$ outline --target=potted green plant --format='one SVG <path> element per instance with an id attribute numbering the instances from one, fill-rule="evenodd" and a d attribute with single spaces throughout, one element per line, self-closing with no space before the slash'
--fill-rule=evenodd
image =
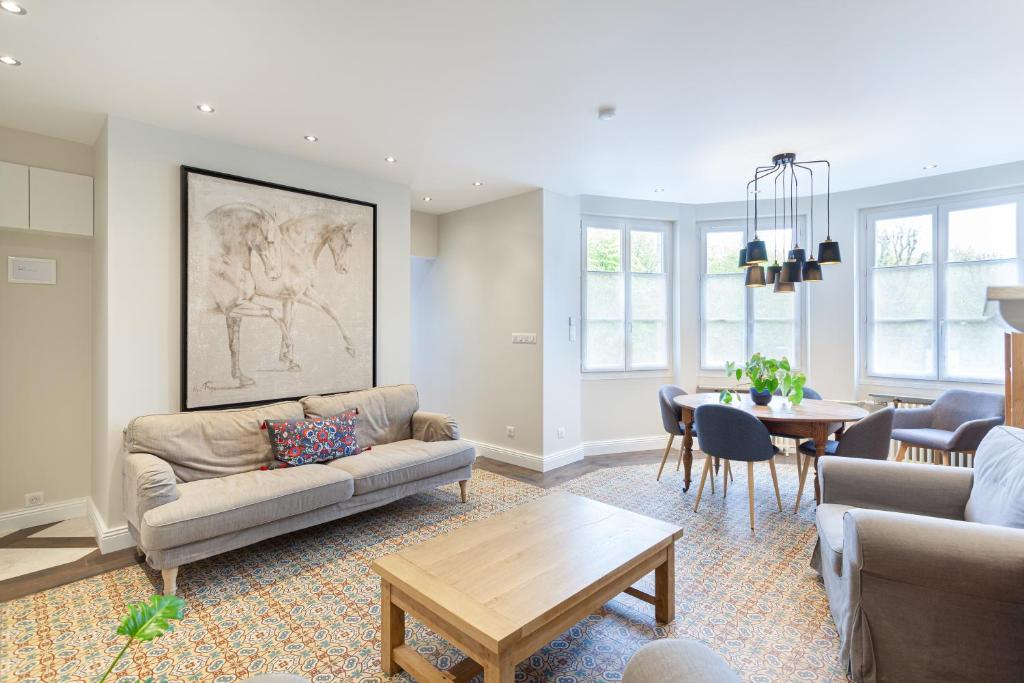
<path id="1" fill-rule="evenodd" d="M 768 405 L 777 390 L 794 405 L 798 405 L 803 399 L 803 389 L 807 377 L 802 373 L 793 369 L 786 357 L 779 359 L 770 358 L 755 352 L 743 366 L 733 362 L 726 363 L 726 375 L 739 381 L 747 376 L 751 400 L 757 405 Z M 727 404 L 732 403 L 736 387 L 732 389 L 723 389 L 720 393 L 720 402 Z"/>

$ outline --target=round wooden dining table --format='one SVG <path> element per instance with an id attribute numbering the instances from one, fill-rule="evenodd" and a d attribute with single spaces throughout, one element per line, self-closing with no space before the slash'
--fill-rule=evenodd
<path id="1" fill-rule="evenodd" d="M 735 397 L 731 406 L 749 413 L 761 421 L 772 435 L 800 439 L 814 439 L 817 453 L 813 457 L 815 475 L 814 479 L 815 501 L 820 503 L 820 489 L 817 476 L 817 459 L 825 453 L 826 442 L 831 431 L 836 430 L 836 438 L 840 440 L 847 423 L 859 421 L 869 413 L 861 407 L 850 404 L 825 400 L 805 399 L 796 406 L 779 396 L 774 396 L 768 406 L 759 406 L 753 403 L 749 395 L 741 393 L 738 402 Z M 682 410 L 682 422 L 685 426 L 683 443 L 684 491 L 688 491 L 691 481 L 694 412 L 698 406 L 720 403 L 719 393 L 699 393 L 676 396 L 674 401 Z"/>

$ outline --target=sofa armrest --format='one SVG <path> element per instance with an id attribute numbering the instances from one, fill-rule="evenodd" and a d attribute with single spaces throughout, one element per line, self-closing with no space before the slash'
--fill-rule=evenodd
<path id="1" fill-rule="evenodd" d="M 875 510 L 855 509 L 844 516 L 844 562 L 862 574 L 927 588 L 939 595 L 954 593 L 1018 604 L 1024 603 L 1024 529 L 982 524 Z"/>
<path id="2" fill-rule="evenodd" d="M 141 529 L 141 521 L 145 513 L 151 509 L 179 499 L 175 476 L 171 467 L 167 462 L 149 453 L 127 453 L 123 465 L 124 499 L 123 505 L 126 517 L 137 529 Z"/>
<path id="3" fill-rule="evenodd" d="M 460 438 L 460 432 L 458 424 L 452 417 L 443 414 L 421 411 L 416 411 L 412 417 L 412 427 L 413 439 L 424 441 L 433 441 L 456 440 Z"/>
<path id="4" fill-rule="evenodd" d="M 951 438 L 951 451 L 975 451 L 989 431 L 995 427 L 1001 425 L 1004 421 L 1002 417 L 993 417 L 967 421 L 959 426 Z"/>
<path id="5" fill-rule="evenodd" d="M 924 466 L 917 464 L 827 456 L 819 459 L 819 476 L 822 503 L 834 503 L 869 509 L 886 510 L 958 520 L 962 520 L 973 482 L 973 471 L 966 468 L 951 468 Z"/>
<path id="6" fill-rule="evenodd" d="M 933 410 L 930 406 L 921 408 L 902 408 L 894 410 L 893 429 L 901 429 L 931 428 L 933 419 Z"/>

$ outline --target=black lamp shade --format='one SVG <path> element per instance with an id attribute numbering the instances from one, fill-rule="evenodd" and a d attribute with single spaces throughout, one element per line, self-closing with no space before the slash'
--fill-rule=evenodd
<path id="1" fill-rule="evenodd" d="M 747 261 L 746 252 L 746 248 L 742 248 L 739 253 L 738 268 L 746 268 L 750 265 Z"/>
<path id="2" fill-rule="evenodd" d="M 765 272 L 764 268 L 758 264 L 754 264 L 747 268 L 745 283 L 747 288 L 763 287 L 766 285 Z"/>
<path id="3" fill-rule="evenodd" d="M 779 280 L 782 267 L 776 262 L 766 269 L 766 284 L 774 284 Z"/>
<path id="4" fill-rule="evenodd" d="M 791 249 L 788 254 L 788 261 L 796 261 L 802 263 L 806 260 L 806 253 L 804 249 L 797 247 L 798 248 Z"/>
<path id="5" fill-rule="evenodd" d="M 777 279 L 774 285 L 773 291 L 776 293 L 795 293 L 795 283 L 785 283 Z"/>
<path id="6" fill-rule="evenodd" d="M 764 264 L 768 262 L 766 245 L 764 241 L 756 238 L 747 244 L 746 249 L 746 258 L 748 264 Z"/>
<path id="7" fill-rule="evenodd" d="M 841 263 L 840 248 L 838 242 L 828 239 L 819 243 L 818 254 L 818 262 L 823 265 Z"/>
<path id="8" fill-rule="evenodd" d="M 785 284 L 803 282 L 803 270 L 801 261 L 787 260 L 782 266 L 780 277 L 776 282 Z"/>
<path id="9" fill-rule="evenodd" d="M 822 270 L 819 262 L 812 258 L 811 259 L 803 263 L 802 270 L 803 280 L 810 282 L 822 280 Z"/>

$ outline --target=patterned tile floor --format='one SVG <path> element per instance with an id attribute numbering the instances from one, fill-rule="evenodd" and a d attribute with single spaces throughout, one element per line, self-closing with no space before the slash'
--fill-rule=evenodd
<path id="1" fill-rule="evenodd" d="M 623 594 L 519 665 L 516 681 L 569 683 L 619 680 L 626 661 L 640 645 L 663 636 L 697 638 L 717 650 L 746 681 L 847 681 L 837 657 L 838 644 L 822 586 L 807 564 L 814 540 L 813 506 L 805 503 L 799 516 L 791 512 L 796 489 L 795 467 L 779 467 L 785 513 L 777 510 L 766 466 L 755 476 L 757 530 L 747 528 L 746 471 L 739 471 L 727 500 L 706 491 L 699 514 L 691 511 L 695 490 L 681 492 L 682 475 L 673 471 L 656 483 L 654 464 L 597 469 L 555 487 L 682 524 L 687 531 L 677 546 L 677 618 L 671 625 L 656 625 L 652 607 Z M 317 682 L 388 680 L 379 670 L 378 582 L 367 566 L 375 558 L 546 494 L 544 489 L 479 469 L 474 475 L 470 505 L 459 504 L 457 486 L 449 486 L 348 518 L 183 567 L 178 589 L 189 605 L 184 619 L 174 632 L 151 644 L 137 646 L 118 668 L 119 681 L 148 676 L 171 681 L 235 681 L 263 671 L 291 671 Z M 0 604 L 0 681 L 93 681 L 124 643 L 114 632 L 125 603 L 147 598 L 158 586 L 158 574 L 137 564 Z M 407 640 L 428 659 L 445 669 L 461 659 L 461 653 L 411 618 Z"/>

